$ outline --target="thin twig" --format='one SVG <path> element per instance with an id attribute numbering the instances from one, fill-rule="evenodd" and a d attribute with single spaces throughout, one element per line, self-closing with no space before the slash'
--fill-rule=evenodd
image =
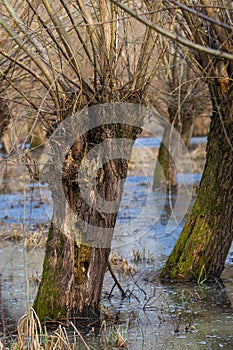
<path id="1" fill-rule="evenodd" d="M 108 296 L 108 299 L 110 299 L 114 289 L 116 285 L 116 283 L 114 283 L 114 285 L 112 287 L 110 292 Z"/>
<path id="2" fill-rule="evenodd" d="M 176 33 L 174 33 L 170 32 L 158 25 L 154 24 L 150 21 L 145 18 L 143 13 L 138 14 L 133 10 L 129 7 L 122 3 L 117 1 L 118 0 L 110 0 L 122 9 L 140 22 L 152 29 L 156 31 L 158 33 L 182 45 L 191 49 L 193 49 L 218 57 L 224 58 L 228 60 L 233 60 L 233 54 L 223 51 L 216 49 L 215 49 L 201 45 L 186 39 Z"/>
<path id="3" fill-rule="evenodd" d="M 115 283 L 121 292 L 122 296 L 122 297 L 126 297 L 126 293 L 125 292 L 121 286 L 112 269 L 111 264 L 108 260 L 108 268 L 111 275 Z"/>

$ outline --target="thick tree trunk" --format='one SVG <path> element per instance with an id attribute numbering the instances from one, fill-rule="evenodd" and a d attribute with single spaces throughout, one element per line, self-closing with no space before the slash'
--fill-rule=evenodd
<path id="1" fill-rule="evenodd" d="M 233 110 L 232 87 L 224 90 L 217 82 L 210 86 L 213 106 L 213 112 L 207 146 L 207 156 L 206 163 L 199 189 L 198 195 L 191 213 L 176 244 L 161 273 L 161 279 L 169 279 L 189 281 L 198 281 L 218 279 L 222 273 L 227 255 L 232 242 L 233 234 L 233 124 Z"/>
<path id="2" fill-rule="evenodd" d="M 76 320 L 83 317 L 90 319 L 99 317 L 99 306 L 104 276 L 110 251 L 110 248 L 96 248 L 75 242 L 72 237 L 68 237 L 55 226 L 51 225 L 47 241 L 42 278 L 36 298 L 34 302 L 34 307 L 41 321 L 51 320 L 71 319 Z"/>
<path id="3" fill-rule="evenodd" d="M 105 122 L 97 123 L 100 125 L 89 130 L 77 140 L 68 153 L 62 168 L 62 182 L 66 200 L 65 205 L 60 196 L 60 190 L 57 186 L 56 175 L 50 177 L 50 186 L 52 190 L 54 205 L 52 224 L 49 233 L 46 248 L 42 278 L 36 298 L 34 302 L 34 307 L 41 320 L 69 318 L 77 319 L 81 317 L 98 318 L 100 310 L 100 300 L 104 276 L 107 266 L 113 232 L 120 203 L 125 179 L 127 175 L 128 162 L 134 141 L 140 129 L 138 120 L 136 124 L 126 114 L 124 120 L 130 121 L 132 125 L 120 123 L 107 124 L 108 116 Z M 121 143 L 115 145 L 113 140 L 122 140 L 126 140 L 123 148 Z"/>

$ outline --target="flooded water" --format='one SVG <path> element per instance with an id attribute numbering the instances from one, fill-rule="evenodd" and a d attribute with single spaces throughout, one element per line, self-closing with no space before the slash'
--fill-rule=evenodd
<path id="1" fill-rule="evenodd" d="M 179 172 L 178 177 L 178 196 L 167 197 L 164 188 L 152 193 L 153 172 L 155 164 L 154 158 L 159 144 L 156 139 L 141 139 L 136 142 L 132 157 L 132 166 L 125 184 L 124 193 L 118 217 L 113 244 L 113 255 L 124 258 L 137 273 L 133 274 L 122 273 L 116 274 L 128 297 L 124 298 L 116 287 L 110 295 L 114 282 L 108 271 L 105 278 L 102 303 L 108 310 L 110 315 L 108 331 L 126 333 L 128 349 L 133 350 L 214 349 L 233 349 L 233 249 L 230 250 L 227 260 L 227 269 L 223 272 L 223 285 L 208 286 L 201 284 L 197 286 L 187 285 L 161 284 L 158 278 L 158 273 L 172 249 L 182 228 L 194 201 L 193 188 L 200 181 L 203 164 L 194 161 L 192 172 Z M 3 312 L 8 335 L 15 327 L 17 322 L 30 306 L 36 293 L 41 274 L 44 252 L 44 242 L 52 210 L 51 198 L 47 186 L 34 184 L 21 180 L 21 188 L 2 192 L 0 199 L 0 218 L 1 228 L 0 251 L 0 265 Z M 96 337 L 90 334 L 85 337 L 88 344 L 96 349 L 116 349 L 110 341 L 107 348 L 102 335 Z M 207 140 L 192 140 L 193 144 Z M 150 151 L 145 154 L 144 147 Z"/>

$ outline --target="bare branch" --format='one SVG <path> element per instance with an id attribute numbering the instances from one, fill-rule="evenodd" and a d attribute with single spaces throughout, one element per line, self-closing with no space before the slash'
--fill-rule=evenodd
<path id="1" fill-rule="evenodd" d="M 130 15 L 135 18 L 140 22 L 154 30 L 158 33 L 176 42 L 189 48 L 197 50 L 220 58 L 224 58 L 228 60 L 233 60 L 233 54 L 224 51 L 211 48 L 198 44 L 195 43 L 182 37 L 175 33 L 172 33 L 146 19 L 143 13 L 139 14 L 138 14 L 127 6 L 122 3 L 121 3 L 116 0 L 109 0 L 111 1 L 117 5 Z"/>

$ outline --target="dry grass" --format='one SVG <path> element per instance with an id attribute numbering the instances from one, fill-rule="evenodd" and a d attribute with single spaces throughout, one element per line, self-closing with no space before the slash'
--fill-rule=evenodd
<path id="1" fill-rule="evenodd" d="M 42 326 L 33 308 L 31 308 L 19 321 L 17 329 L 17 338 L 8 345 L 5 345 L 0 339 L 0 350 L 41 350 L 69 350 L 80 349 L 93 350 L 98 349 L 92 345 L 88 345 L 75 325 L 71 321 L 69 331 L 63 326 L 59 325 L 55 331 L 49 332 L 47 328 Z M 120 348 L 127 348 L 127 342 L 128 322 L 125 327 L 112 325 L 113 326 L 108 326 L 104 320 L 99 330 L 100 336 L 100 341 L 105 349 L 109 349 L 109 347 Z"/>
<path id="2" fill-rule="evenodd" d="M 106 321 L 103 321 L 103 322 L 100 329 L 102 337 L 102 341 L 106 347 L 107 350 L 109 346 L 111 346 L 115 348 L 126 348 L 128 344 L 127 345 L 127 341 L 128 323 L 125 328 L 124 330 L 121 326 L 117 327 L 115 326 L 107 327 Z"/>
<path id="3" fill-rule="evenodd" d="M 126 259 L 118 255 L 114 252 L 113 251 L 109 259 L 109 260 L 111 264 L 115 269 L 117 272 L 123 275 L 130 275 L 134 273 L 135 271 L 134 269 L 129 263 Z"/>
<path id="4" fill-rule="evenodd" d="M 55 350 L 60 349 L 65 350 L 76 349 L 80 348 L 80 343 L 82 343 L 82 350 L 84 346 L 87 350 L 91 348 L 87 344 L 78 330 L 71 322 L 73 329 L 72 335 L 66 331 L 66 328 L 59 325 L 57 329 L 52 332 L 48 332 L 47 328 L 42 326 L 33 308 L 31 308 L 28 313 L 21 317 L 18 324 L 17 331 L 17 339 L 12 342 L 9 347 L 5 347 L 4 345 L 0 343 L 0 349 L 5 350 L 5 349 L 18 350 L 30 349 L 31 350 Z"/>

